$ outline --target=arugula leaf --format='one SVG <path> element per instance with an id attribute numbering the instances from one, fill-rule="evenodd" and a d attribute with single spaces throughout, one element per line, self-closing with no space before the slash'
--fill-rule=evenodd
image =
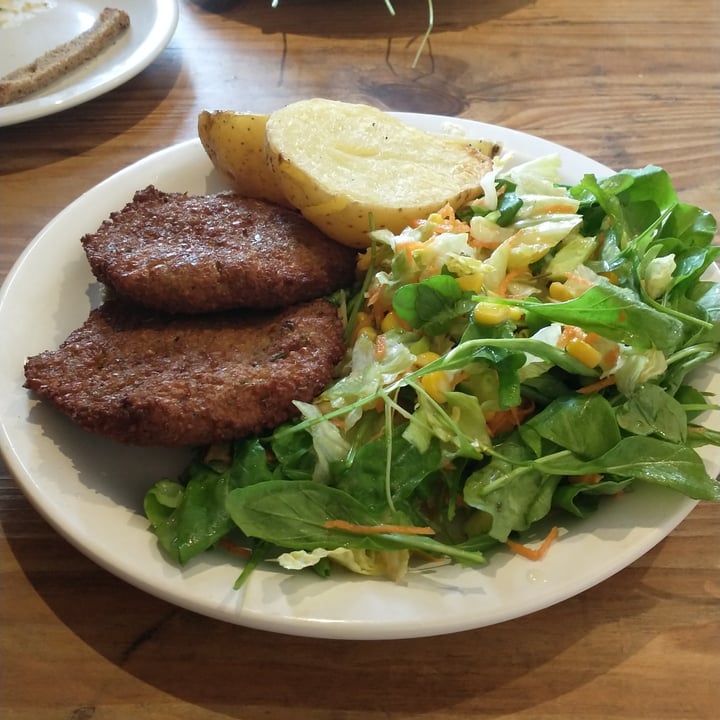
<path id="1" fill-rule="evenodd" d="M 588 332 L 595 332 L 609 339 L 621 342 L 635 348 L 646 349 L 655 347 L 667 354 L 671 353 L 680 345 L 683 335 L 683 323 L 677 319 L 650 307 L 629 290 L 604 281 L 591 287 L 578 297 L 567 301 L 554 303 L 540 303 L 528 301 L 515 302 L 529 313 L 548 321 L 577 326 Z"/>
<path id="2" fill-rule="evenodd" d="M 708 475 L 701 457 L 691 447 L 644 436 L 630 436 L 622 439 L 616 446 L 600 457 L 584 461 L 568 451 L 563 451 L 534 460 L 531 465 L 544 473 L 564 475 L 607 474 L 631 478 L 671 488 L 695 499 L 720 501 L 720 485 Z"/>

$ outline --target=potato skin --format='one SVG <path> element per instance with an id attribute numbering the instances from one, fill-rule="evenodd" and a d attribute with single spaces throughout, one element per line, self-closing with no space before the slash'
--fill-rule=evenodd
<path id="1" fill-rule="evenodd" d="M 203 110 L 198 117 L 198 134 L 204 148 L 215 167 L 229 182 L 236 192 L 244 196 L 266 200 L 285 206 L 290 206 L 274 174 L 267 163 L 265 153 L 265 130 L 269 114 L 255 114 L 232 111 L 212 111 Z"/>
<path id="2" fill-rule="evenodd" d="M 309 220 L 336 241 L 357 248 L 369 246 L 368 230 L 383 227 L 398 233 L 412 221 L 438 210 L 447 203 L 457 208 L 482 194 L 481 180 L 492 167 L 492 160 L 478 148 L 488 146 L 469 139 L 419 130 L 374 107 L 317 98 L 293 103 L 272 113 L 265 124 L 266 158 L 286 198 Z"/>

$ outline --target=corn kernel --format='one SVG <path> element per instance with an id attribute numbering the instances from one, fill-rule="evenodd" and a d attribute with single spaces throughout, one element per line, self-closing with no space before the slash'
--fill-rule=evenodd
<path id="1" fill-rule="evenodd" d="M 586 341 L 576 338 L 571 338 L 566 345 L 566 351 L 573 357 L 585 365 L 590 368 L 594 368 L 601 362 L 602 356 L 600 352 Z"/>
<path id="2" fill-rule="evenodd" d="M 517 322 L 523 319 L 525 314 L 524 310 L 522 308 L 515 306 L 508 306 L 509 318 L 511 320 L 514 322 Z"/>
<path id="3" fill-rule="evenodd" d="M 421 353 L 416 356 L 415 364 L 419 367 L 423 367 L 436 360 L 440 357 L 439 354 L 431 351 L 428 351 Z"/>
<path id="4" fill-rule="evenodd" d="M 548 293 L 551 298 L 558 301 L 565 301 L 573 299 L 575 297 L 572 292 L 568 289 L 564 283 L 556 281 L 551 283 L 548 289 Z"/>
<path id="5" fill-rule="evenodd" d="M 372 326 L 372 317 L 366 312 L 361 311 L 357 313 L 356 317 L 355 326 L 357 330 L 364 327 L 368 327 Z"/>
<path id="6" fill-rule="evenodd" d="M 480 302 L 475 307 L 473 311 L 473 319 L 477 324 L 484 325 L 496 325 L 502 323 L 510 317 L 509 308 L 504 305 L 486 302 Z"/>
<path id="7" fill-rule="evenodd" d="M 480 293 L 483 291 L 484 283 L 484 277 L 480 274 L 474 274 L 458 277 L 457 281 L 460 287 L 464 291 L 470 291 L 476 293 Z"/>
<path id="8" fill-rule="evenodd" d="M 389 311 L 383 318 L 381 322 L 381 332 L 385 333 L 395 329 L 407 329 L 408 327 L 407 323 L 400 318 L 394 311 Z"/>
<path id="9" fill-rule="evenodd" d="M 442 371 L 437 371 L 423 375 L 420 379 L 421 384 L 430 397 L 434 400 L 439 403 L 445 402 L 445 392 L 452 390 L 446 373 Z"/>
<path id="10" fill-rule="evenodd" d="M 614 285 L 618 285 L 619 281 L 618 277 L 616 273 L 612 271 L 603 272 L 599 273 L 599 274 L 607 279 L 610 283 Z"/>
<path id="11" fill-rule="evenodd" d="M 369 326 L 365 326 L 358 329 L 356 336 L 356 340 L 362 335 L 368 337 L 373 343 L 376 339 L 378 334 L 374 328 Z"/>
<path id="12" fill-rule="evenodd" d="M 440 224 L 444 222 L 444 218 L 443 217 L 440 213 L 436 212 L 432 213 L 428 216 L 428 221 L 435 224 Z"/>

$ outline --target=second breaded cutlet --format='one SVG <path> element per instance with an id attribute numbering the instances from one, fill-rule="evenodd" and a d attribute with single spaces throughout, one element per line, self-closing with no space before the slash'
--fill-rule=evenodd
<path id="1" fill-rule="evenodd" d="M 311 402 L 331 380 L 334 366 L 344 356 L 343 328 L 333 304 L 319 299 L 278 311 L 266 312 L 229 312 L 195 316 L 170 316 L 113 300 L 92 311 L 84 325 L 71 333 L 58 349 L 30 357 L 25 364 L 25 386 L 55 406 L 84 429 L 127 444 L 172 447 L 203 445 L 265 432 L 298 414 L 292 400 Z"/>

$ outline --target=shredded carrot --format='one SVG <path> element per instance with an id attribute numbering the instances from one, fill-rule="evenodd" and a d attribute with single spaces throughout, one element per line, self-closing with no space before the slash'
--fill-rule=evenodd
<path id="1" fill-rule="evenodd" d="M 506 297 L 509 283 L 519 276 L 524 275 L 527 271 L 524 269 L 519 269 L 508 272 L 503 279 L 499 284 L 497 290 L 497 294 L 501 297 Z"/>
<path id="2" fill-rule="evenodd" d="M 408 262 L 410 265 L 413 261 L 412 253 L 416 250 L 424 247 L 424 243 L 417 241 L 409 241 L 405 242 L 400 242 L 396 244 L 396 251 L 402 250 L 405 254 Z"/>
<path id="3" fill-rule="evenodd" d="M 554 213 L 558 213 L 575 214 L 576 211 L 575 208 L 569 205 L 559 203 L 557 204 L 548 206 L 544 209 L 544 213 L 549 214 Z"/>
<path id="4" fill-rule="evenodd" d="M 504 239 L 488 240 L 483 240 L 477 239 L 471 236 L 468 241 L 468 245 L 473 247 L 480 248 L 494 249 L 501 245 Z"/>
<path id="5" fill-rule="evenodd" d="M 437 226 L 437 230 L 441 232 L 453 232 L 457 233 L 470 231 L 470 226 L 465 222 L 457 219 L 455 212 L 455 210 L 449 202 L 444 207 L 439 210 L 439 215 L 447 221 Z"/>
<path id="6" fill-rule="evenodd" d="M 590 394 L 611 386 L 617 381 L 614 375 L 608 375 L 606 377 L 582 387 L 577 390 L 578 393 L 583 394 Z"/>
<path id="7" fill-rule="evenodd" d="M 602 362 L 604 366 L 609 369 L 615 366 L 616 363 L 620 354 L 620 349 L 619 345 L 615 345 L 615 346 L 611 348 L 603 355 Z"/>
<path id="8" fill-rule="evenodd" d="M 587 288 L 585 289 L 592 287 L 593 282 L 587 278 L 572 272 L 566 272 L 565 276 L 567 280 L 571 280 L 578 285 Z"/>
<path id="9" fill-rule="evenodd" d="M 252 553 L 250 549 L 238 545 L 226 538 L 221 538 L 218 543 L 225 549 L 232 553 L 240 556 L 246 558 L 250 557 Z"/>
<path id="10" fill-rule="evenodd" d="M 563 325 L 562 331 L 557 343 L 557 347 L 564 349 L 570 341 L 575 339 L 582 340 L 586 340 L 586 334 L 581 328 L 571 325 Z"/>
<path id="11" fill-rule="evenodd" d="M 522 544 L 508 539 L 506 542 L 507 546 L 515 552 L 531 560 L 536 561 L 541 560 L 546 554 L 550 546 L 557 538 L 559 533 L 558 529 L 555 525 L 550 531 L 540 546 L 536 549 L 530 548 Z"/>
<path id="12" fill-rule="evenodd" d="M 430 527 L 424 527 L 401 525 L 386 524 L 374 525 L 364 525 L 352 523 L 341 519 L 328 520 L 323 523 L 323 527 L 329 529 L 338 529 L 357 534 L 386 534 L 391 533 L 395 534 L 418 535 L 432 535 L 436 532 Z"/>
<path id="13" fill-rule="evenodd" d="M 376 360 L 380 361 L 386 357 L 387 351 L 387 345 L 385 337 L 382 333 L 381 335 L 378 335 L 375 341 L 375 351 L 374 355 Z"/>
<path id="14" fill-rule="evenodd" d="M 519 426 L 527 417 L 533 413 L 535 408 L 534 403 L 524 400 L 520 405 L 504 410 L 497 411 L 490 416 L 486 422 L 488 433 L 492 437 L 511 431 L 515 427 Z"/>
<path id="15" fill-rule="evenodd" d="M 384 287 L 379 284 L 367 295 L 367 306 L 375 306 L 379 300 L 382 296 Z"/>

